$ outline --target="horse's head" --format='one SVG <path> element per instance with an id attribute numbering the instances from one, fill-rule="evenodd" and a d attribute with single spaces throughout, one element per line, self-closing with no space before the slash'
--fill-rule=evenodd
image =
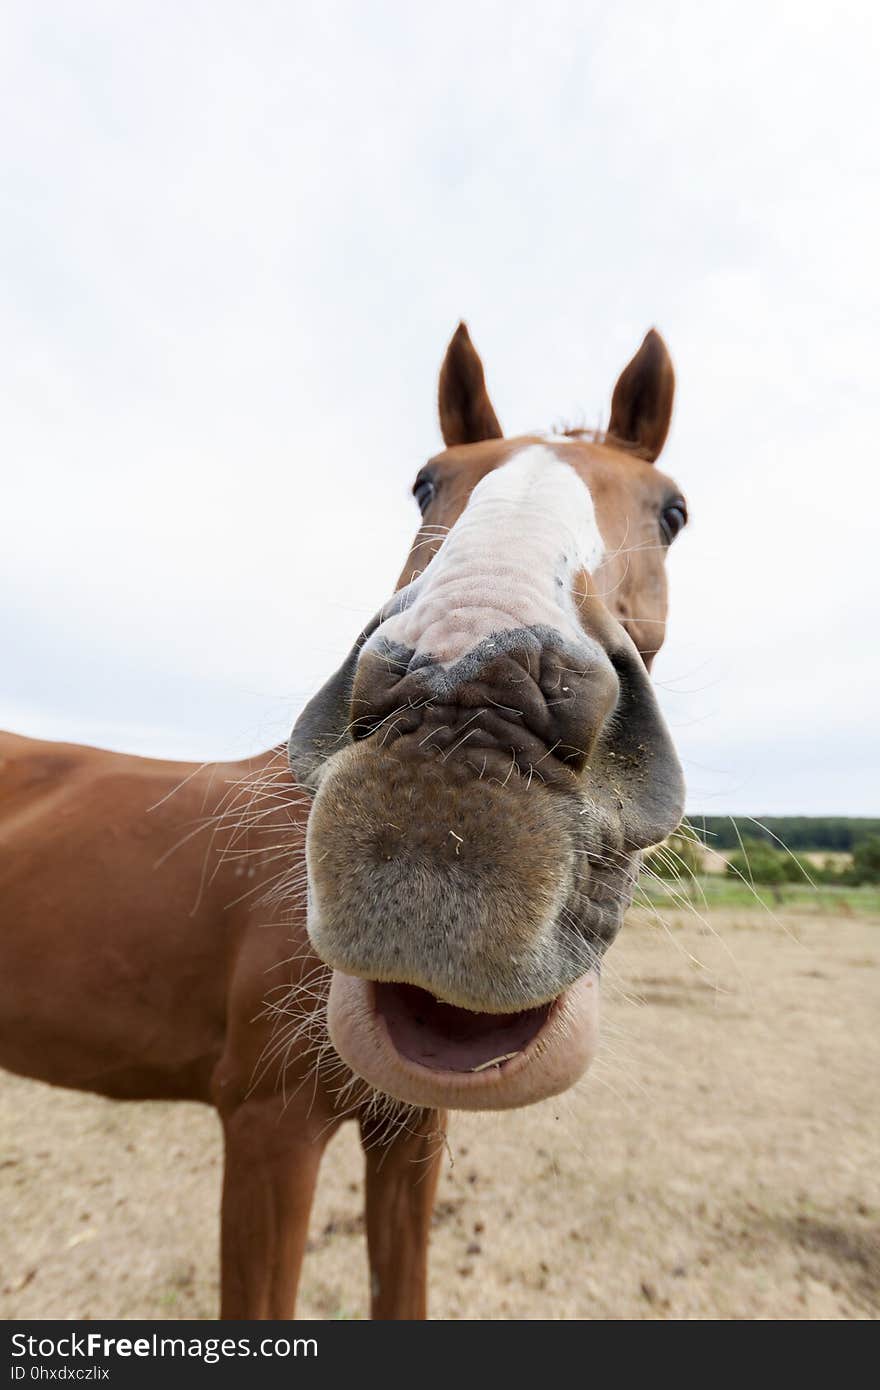
<path id="1" fill-rule="evenodd" d="M 562 1090 L 581 1076 L 597 1040 L 598 966 L 631 900 L 641 850 L 674 830 L 682 814 L 683 777 L 647 673 L 663 639 L 666 613 L 665 551 L 687 516 L 679 488 L 653 466 L 668 432 L 675 378 L 665 344 L 652 330 L 616 384 L 607 434 L 504 438 L 486 391 L 482 366 L 463 324 L 451 340 L 440 378 L 440 420 L 447 449 L 421 468 L 413 489 L 424 518 L 394 595 L 364 632 L 340 670 L 306 707 L 293 730 L 288 751 L 293 772 L 315 796 L 308 828 L 309 935 L 319 956 L 334 970 L 327 1013 L 331 1038 L 343 1061 L 376 1088 L 413 1104 L 478 1109 L 521 1105 Z"/>

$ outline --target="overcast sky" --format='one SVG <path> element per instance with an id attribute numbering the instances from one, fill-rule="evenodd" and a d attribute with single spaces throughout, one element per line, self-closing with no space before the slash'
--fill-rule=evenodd
<path id="1" fill-rule="evenodd" d="M 410 482 L 440 443 L 434 399 L 439 362 L 458 317 L 467 318 L 507 433 L 571 422 L 604 423 L 615 377 L 653 323 L 670 343 L 680 388 L 664 464 L 689 496 L 693 524 L 672 550 L 670 637 L 654 669 L 698 812 L 880 814 L 877 691 L 880 178 L 877 135 L 878 7 L 867 3 L 455 3 L 8 3 L 0 11 L 0 465 L 4 514 L 0 567 L 0 723 L 19 732 L 186 758 L 245 754 L 284 736 L 303 701 L 334 667 L 393 584 L 417 521 Z"/>

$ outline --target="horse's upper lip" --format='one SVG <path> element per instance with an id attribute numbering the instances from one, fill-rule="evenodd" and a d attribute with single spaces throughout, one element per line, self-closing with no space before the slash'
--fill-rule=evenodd
<path id="1" fill-rule="evenodd" d="M 410 1104 L 427 1107 L 467 1109 L 504 1109 L 528 1104 L 567 1089 L 584 1072 L 594 1053 L 598 1032 L 598 980 L 592 973 L 584 976 L 551 1003 L 513 1014 L 480 1014 L 450 1006 L 413 987 L 381 984 L 334 970 L 328 1006 L 328 1026 L 335 1049 L 352 1070 L 377 1089 Z"/>

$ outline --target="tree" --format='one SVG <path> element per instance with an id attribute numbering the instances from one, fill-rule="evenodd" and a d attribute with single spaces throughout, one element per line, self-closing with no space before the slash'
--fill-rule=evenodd
<path id="1" fill-rule="evenodd" d="M 789 857 L 772 845 L 756 839 L 747 839 L 742 842 L 742 847 L 729 856 L 725 872 L 729 876 L 742 880 L 769 885 L 780 885 L 791 880 L 791 875 L 788 865 Z"/>
<path id="2" fill-rule="evenodd" d="M 880 836 L 872 835 L 858 841 L 854 848 L 852 865 L 845 876 L 848 881 L 855 884 L 873 884 L 880 883 Z"/>
<path id="3" fill-rule="evenodd" d="M 660 877 L 666 879 L 692 879 L 704 872 L 703 852 L 700 843 L 696 841 L 689 827 L 681 827 L 666 839 L 663 844 L 648 852 L 645 857 L 645 867 Z"/>

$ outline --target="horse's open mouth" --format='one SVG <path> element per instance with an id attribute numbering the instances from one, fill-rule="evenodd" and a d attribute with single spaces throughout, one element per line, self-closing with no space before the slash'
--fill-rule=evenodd
<path id="1" fill-rule="evenodd" d="M 568 1088 L 583 1072 L 593 1057 L 598 1029 L 598 981 L 588 974 L 550 1003 L 508 1014 L 474 1012 L 440 1001 L 424 990 L 411 985 L 375 982 L 334 971 L 328 1006 L 328 1024 L 332 1042 L 344 1061 L 371 1085 L 403 1101 L 420 1106 L 465 1109 L 502 1109 L 531 1103 Z"/>
<path id="2" fill-rule="evenodd" d="M 374 986 L 374 1006 L 377 1014 L 384 1022 L 393 1045 L 403 1058 L 433 1070 L 473 1073 L 504 1065 L 520 1054 L 534 1039 L 547 1021 L 552 1004 L 509 1014 L 476 1013 L 438 1000 L 426 991 L 411 985 L 380 983 Z"/>

